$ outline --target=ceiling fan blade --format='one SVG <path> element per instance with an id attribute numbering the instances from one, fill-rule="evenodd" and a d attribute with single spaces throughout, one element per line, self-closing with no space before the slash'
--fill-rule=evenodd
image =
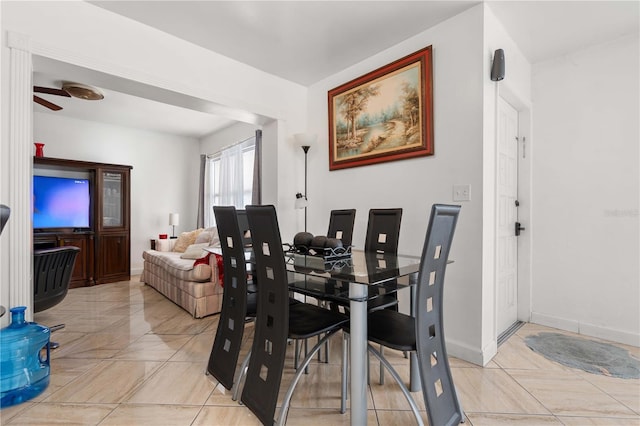
<path id="1" fill-rule="evenodd" d="M 67 92 L 61 89 L 51 88 L 39 86 L 34 86 L 33 88 L 34 92 L 48 94 L 56 95 L 60 96 L 71 97 Z"/>
<path id="2" fill-rule="evenodd" d="M 54 111 L 58 111 L 63 109 L 63 108 L 46 100 L 35 95 L 33 97 L 34 102 L 35 102 L 41 105 Z"/>

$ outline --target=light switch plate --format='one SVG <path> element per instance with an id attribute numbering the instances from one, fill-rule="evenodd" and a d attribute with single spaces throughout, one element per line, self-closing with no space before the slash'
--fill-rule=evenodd
<path id="1" fill-rule="evenodd" d="M 453 185 L 453 201 L 470 201 L 471 197 L 470 196 L 470 185 L 468 184 L 457 184 Z"/>

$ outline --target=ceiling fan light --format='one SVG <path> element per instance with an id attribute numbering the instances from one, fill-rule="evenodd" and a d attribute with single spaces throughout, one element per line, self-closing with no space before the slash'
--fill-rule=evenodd
<path id="1" fill-rule="evenodd" d="M 99 100 L 104 99 L 104 95 L 100 90 L 96 88 L 91 86 L 78 83 L 68 83 L 63 83 L 62 89 L 74 97 L 86 100 Z"/>

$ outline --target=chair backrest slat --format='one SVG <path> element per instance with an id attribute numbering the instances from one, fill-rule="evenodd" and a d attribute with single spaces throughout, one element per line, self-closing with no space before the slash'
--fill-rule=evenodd
<path id="1" fill-rule="evenodd" d="M 47 249 L 34 250 L 33 257 L 33 280 L 34 302 L 34 312 L 40 312 L 50 308 L 61 302 L 66 296 L 73 273 L 76 258 L 80 251 L 80 248 L 73 246 L 65 246 Z"/>
<path id="2" fill-rule="evenodd" d="M 289 331 L 289 302 L 286 267 L 280 233 L 276 213 L 274 206 L 247 206 L 246 209 L 251 235 L 258 289 L 258 302 L 255 332 L 251 355 L 241 400 L 258 418 L 264 424 L 273 424 L 278 394 L 281 382 L 287 346 L 287 339 Z"/>
<path id="3" fill-rule="evenodd" d="M 429 425 L 446 425 L 457 424 L 462 421 L 462 412 L 453 382 L 445 346 L 443 322 L 443 286 L 446 267 L 460 209 L 460 206 L 443 205 L 435 204 L 432 208 L 423 250 L 419 275 L 416 305 L 416 339 L 420 374 L 425 404 L 428 408 Z"/>
<path id="4" fill-rule="evenodd" d="M 356 211 L 355 209 L 346 209 L 342 210 L 332 210 L 330 213 L 330 219 L 327 233 L 327 237 L 340 239 L 344 246 L 351 246 L 352 244 L 353 231 L 355 219 Z"/>
<path id="5" fill-rule="evenodd" d="M 402 208 L 396 208 L 392 209 L 370 209 L 364 251 L 371 252 L 397 254 L 402 214 Z"/>
<path id="6" fill-rule="evenodd" d="M 227 389 L 232 389 L 234 376 L 243 337 L 245 319 L 247 308 L 247 276 L 244 249 L 244 243 L 239 226 L 239 216 L 234 206 L 213 206 L 223 259 L 223 278 L 224 288 L 222 308 L 215 338 L 208 364 L 207 371 L 211 374 Z"/>

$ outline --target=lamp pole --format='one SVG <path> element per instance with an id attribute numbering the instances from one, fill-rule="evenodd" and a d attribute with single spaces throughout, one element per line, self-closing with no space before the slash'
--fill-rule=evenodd
<path id="1" fill-rule="evenodd" d="M 307 199 L 308 183 L 308 152 L 312 145 L 316 144 L 317 135 L 308 133 L 299 133 L 294 135 L 294 139 L 295 145 L 301 147 L 305 155 L 304 172 L 304 196 L 301 192 L 296 193 L 296 199 L 295 208 L 300 209 L 304 208 L 304 229 L 307 233 L 307 224 L 308 220 L 307 211 L 308 197 Z"/>
<path id="2" fill-rule="evenodd" d="M 310 146 L 308 145 L 303 145 L 302 148 L 304 152 L 305 156 L 305 169 L 304 173 L 305 177 L 304 186 L 304 194 L 305 200 L 309 201 L 308 200 L 307 195 L 307 156 Z M 305 204 L 304 211 L 304 231 L 307 232 L 307 207 Z"/>

